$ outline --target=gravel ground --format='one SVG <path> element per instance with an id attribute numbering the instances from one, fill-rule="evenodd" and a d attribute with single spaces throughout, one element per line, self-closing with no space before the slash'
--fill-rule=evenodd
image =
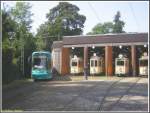
<path id="1" fill-rule="evenodd" d="M 148 78 L 132 77 L 124 77 L 126 78 L 118 77 L 113 77 L 109 78 L 105 77 L 101 77 L 100 79 L 95 79 L 93 78 L 86 81 L 86 80 L 77 79 L 76 80 L 74 76 L 74 80 L 70 81 L 71 80 L 60 80 L 40 81 L 34 82 L 32 81 L 20 82 L 17 84 L 13 85 L 13 84 L 6 86 L 3 87 L 2 98 L 2 106 L 3 110 L 33 111 L 148 111 Z"/>

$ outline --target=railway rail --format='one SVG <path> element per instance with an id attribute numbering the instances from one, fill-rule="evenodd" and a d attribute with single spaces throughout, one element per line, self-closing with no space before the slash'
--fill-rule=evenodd
<path id="1" fill-rule="evenodd" d="M 129 91 L 134 87 L 141 78 L 136 78 L 134 82 L 131 84 L 129 84 L 123 93 L 119 95 L 120 96 L 116 99 L 109 105 L 107 101 L 107 98 L 109 98 L 109 94 L 110 95 L 112 91 L 114 91 L 116 86 L 118 86 L 118 82 L 119 84 L 121 80 L 125 80 L 124 79 L 123 77 L 122 79 L 120 79 L 112 84 L 107 90 L 101 102 L 100 103 L 100 104 L 97 110 L 100 111 L 111 111 L 120 101 L 125 95 L 128 95 Z"/>

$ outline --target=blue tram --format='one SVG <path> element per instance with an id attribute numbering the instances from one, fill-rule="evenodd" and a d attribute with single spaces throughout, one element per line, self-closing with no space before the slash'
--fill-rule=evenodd
<path id="1" fill-rule="evenodd" d="M 32 55 L 32 66 L 31 75 L 32 79 L 36 80 L 37 79 L 51 79 L 52 77 L 51 62 L 51 53 L 46 51 L 40 51 L 38 52 L 33 52 Z"/>

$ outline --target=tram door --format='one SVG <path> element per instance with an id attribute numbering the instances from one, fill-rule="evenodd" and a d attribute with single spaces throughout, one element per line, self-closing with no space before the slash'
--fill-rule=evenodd
<path id="1" fill-rule="evenodd" d="M 139 75 L 148 75 L 148 58 L 147 53 L 143 53 L 145 54 L 140 58 L 139 59 Z"/>
<path id="2" fill-rule="evenodd" d="M 99 72 L 97 67 L 98 65 L 98 60 L 94 59 L 91 59 L 90 64 L 90 74 L 95 74 Z"/>
<path id="3" fill-rule="evenodd" d="M 116 58 L 115 61 L 115 74 L 118 75 L 127 75 L 129 71 L 129 59 L 124 57 L 122 54 L 118 56 L 120 57 L 118 58 Z"/>
<path id="4" fill-rule="evenodd" d="M 90 74 L 98 74 L 103 72 L 103 59 L 100 57 L 96 56 L 92 56 L 90 59 Z"/>

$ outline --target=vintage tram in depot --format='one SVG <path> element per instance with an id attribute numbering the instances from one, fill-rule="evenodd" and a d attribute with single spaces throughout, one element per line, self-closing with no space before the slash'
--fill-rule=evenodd
<path id="1" fill-rule="evenodd" d="M 148 75 L 148 56 L 146 52 L 143 54 L 144 55 L 140 57 L 142 58 L 139 58 L 139 75 Z"/>
<path id="2" fill-rule="evenodd" d="M 92 57 L 90 59 L 90 74 L 93 75 L 102 73 L 104 69 L 104 65 L 103 58 L 96 55 L 96 53 L 94 53 Z"/>
<path id="3" fill-rule="evenodd" d="M 75 54 L 73 58 L 71 58 L 70 65 L 70 73 L 73 74 L 79 74 L 83 72 L 83 59 L 81 57 L 77 57 Z"/>
<path id="4" fill-rule="evenodd" d="M 115 74 L 119 76 L 124 75 L 128 75 L 129 71 L 129 59 L 124 56 L 122 55 L 124 54 L 119 54 L 119 57 L 115 59 Z"/>
<path id="5" fill-rule="evenodd" d="M 47 51 L 41 51 L 37 52 L 33 52 L 32 55 L 32 67 L 31 74 L 31 78 L 35 80 L 40 79 L 50 79 L 54 76 L 52 76 L 51 63 L 51 53 Z"/>

